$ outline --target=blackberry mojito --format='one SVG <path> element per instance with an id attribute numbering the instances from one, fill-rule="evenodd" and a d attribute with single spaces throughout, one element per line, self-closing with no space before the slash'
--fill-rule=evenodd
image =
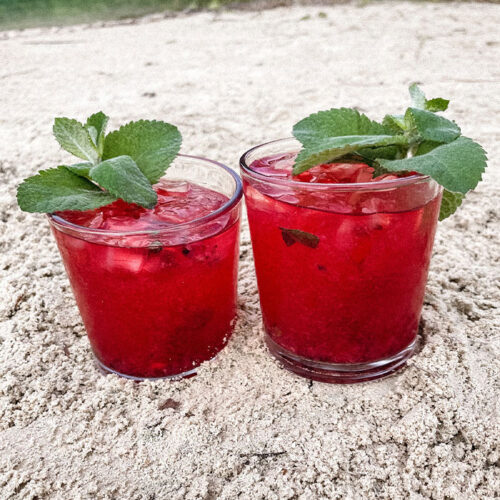
<path id="1" fill-rule="evenodd" d="M 429 177 L 411 173 L 374 175 L 374 168 L 357 160 L 320 164 L 295 176 L 292 171 L 300 144 L 292 138 L 266 144 L 250 150 L 240 160 L 266 339 L 270 351 L 290 370 L 313 379 L 343 383 L 367 380 L 387 374 L 401 366 L 414 350 L 441 198 L 442 188 Z"/>
<path id="2" fill-rule="evenodd" d="M 94 210 L 58 212 L 49 216 L 52 227 L 92 348 L 99 363 L 105 370 L 133 378 L 155 378 L 185 376 L 195 373 L 197 365 L 216 355 L 226 344 L 231 334 L 236 312 L 239 219 L 240 215 L 241 183 L 237 175 L 224 166 L 204 159 L 179 155 L 164 177 L 153 187 L 157 195 L 157 204 L 151 209 L 119 200 Z"/>

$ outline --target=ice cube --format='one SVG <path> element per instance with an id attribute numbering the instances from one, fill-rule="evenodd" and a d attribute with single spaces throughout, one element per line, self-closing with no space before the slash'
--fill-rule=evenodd
<path id="1" fill-rule="evenodd" d="M 88 222 L 87 225 L 90 228 L 99 229 L 103 227 L 104 219 L 102 212 L 97 212 L 99 213 L 96 213 L 95 217 Z"/>
<path id="2" fill-rule="evenodd" d="M 248 186 L 246 192 L 247 200 L 247 204 L 253 208 L 260 211 L 265 211 L 277 213 L 289 213 L 291 209 L 290 205 L 298 203 L 299 199 L 295 196 L 294 191 L 289 188 L 283 188 L 275 186 L 266 186 L 266 192 L 264 193 L 251 186 Z"/>
<path id="3" fill-rule="evenodd" d="M 144 249 L 132 248 L 108 247 L 106 250 L 104 258 L 104 267 L 111 272 L 120 272 L 139 273 L 146 262 L 147 253 Z"/>
<path id="4" fill-rule="evenodd" d="M 174 180 L 162 179 L 155 185 L 158 189 L 158 194 L 160 195 L 162 191 L 165 191 L 173 193 L 186 193 L 191 190 L 191 185 L 189 182 L 181 180 Z"/>

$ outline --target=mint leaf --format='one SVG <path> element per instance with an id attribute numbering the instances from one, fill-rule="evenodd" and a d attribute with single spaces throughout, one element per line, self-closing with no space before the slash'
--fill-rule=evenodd
<path id="1" fill-rule="evenodd" d="M 98 152 L 89 133 L 81 123 L 74 119 L 62 118 L 56 118 L 53 127 L 53 132 L 56 139 L 62 148 L 76 156 L 92 163 L 96 163 L 98 159 Z"/>
<path id="2" fill-rule="evenodd" d="M 410 95 L 413 103 L 416 108 L 421 109 L 425 109 L 426 99 L 425 95 L 423 92 L 416 83 L 414 83 L 410 85 L 409 90 Z"/>
<path id="3" fill-rule="evenodd" d="M 382 124 L 387 130 L 394 134 L 400 134 L 404 132 L 406 127 L 405 121 L 403 115 L 386 115 L 383 120 Z"/>
<path id="4" fill-rule="evenodd" d="M 381 158 L 394 160 L 395 159 L 399 159 L 405 157 L 406 148 L 404 143 L 404 145 L 369 148 L 360 149 L 356 151 L 355 155 L 359 155 L 361 161 L 373 167 L 376 166 L 372 163 L 377 159 Z M 349 155 L 349 159 L 354 156 Z"/>
<path id="5" fill-rule="evenodd" d="M 365 115 L 360 113 L 356 110 L 347 108 L 334 108 L 327 111 L 321 111 L 311 115 L 295 124 L 293 128 L 293 134 L 295 138 L 301 142 L 304 147 L 308 147 L 313 146 L 323 139 L 334 137 L 358 135 L 386 135 L 388 132 L 383 125 L 371 120 Z"/>
<path id="6" fill-rule="evenodd" d="M 410 95 L 415 108 L 432 112 L 444 111 L 448 108 L 449 100 L 441 98 L 436 98 L 427 100 L 423 92 L 415 82 L 409 88 Z"/>
<path id="7" fill-rule="evenodd" d="M 415 108 L 408 108 L 405 114 L 405 121 L 407 124 L 407 128 L 416 130 L 421 139 L 428 141 L 432 141 L 442 143 L 448 143 L 456 139 L 461 133 L 460 128 L 453 122 L 431 112 Z"/>
<path id="8" fill-rule="evenodd" d="M 441 145 L 442 144 L 438 142 L 428 141 L 423 141 L 423 142 L 419 144 L 415 152 L 414 156 L 417 156 L 425 154 L 431 151 L 437 147 Z"/>
<path id="9" fill-rule="evenodd" d="M 447 190 L 443 191 L 441 206 L 440 205 L 439 221 L 443 220 L 453 214 L 458 208 L 462 203 L 464 195 L 460 193 L 454 193 Z"/>
<path id="10" fill-rule="evenodd" d="M 17 195 L 17 200 L 21 209 L 28 212 L 52 213 L 57 211 L 74 210 L 85 210 L 94 209 L 112 203 L 116 198 L 110 194 L 103 191 L 97 186 L 91 182 L 70 172 L 64 165 L 56 168 L 41 171 L 36 175 L 24 180 L 18 188 Z"/>
<path id="11" fill-rule="evenodd" d="M 97 138 L 97 129 L 94 127 L 85 125 L 85 129 L 86 129 L 93 143 L 97 150 L 97 143 L 98 139 Z"/>
<path id="12" fill-rule="evenodd" d="M 296 229 L 288 229 L 280 227 L 281 232 L 283 240 L 287 246 L 291 246 L 297 243 L 301 244 L 314 249 L 318 246 L 319 242 L 319 237 L 313 234 L 303 231 Z"/>
<path id="13" fill-rule="evenodd" d="M 311 145 L 304 148 L 297 156 L 293 170 L 294 175 L 299 174 L 318 164 L 330 162 L 347 154 L 359 151 L 364 152 L 366 147 L 375 148 L 401 144 L 406 145 L 408 140 L 403 136 L 377 135 L 372 136 L 368 135 L 363 136 L 355 135 L 353 136 L 335 137 L 324 139 L 313 146 Z"/>
<path id="14" fill-rule="evenodd" d="M 150 183 L 131 157 L 123 155 L 103 161 L 90 170 L 90 177 L 113 195 L 129 203 L 135 203 L 146 208 L 153 208 L 157 202 L 157 194 L 152 188 Z"/>
<path id="15" fill-rule="evenodd" d="M 80 163 L 71 165 L 66 167 L 69 171 L 75 174 L 85 178 L 90 178 L 90 170 L 93 166 L 93 164 L 91 163 L 85 162 L 87 163 Z"/>
<path id="16" fill-rule="evenodd" d="M 435 99 L 427 100 L 425 104 L 425 109 L 432 112 L 446 111 L 448 107 L 450 101 L 446 99 L 440 98 L 433 98 Z"/>
<path id="17" fill-rule="evenodd" d="M 135 122 L 131 122 L 123 126 L 119 130 L 112 132 L 105 137 L 103 159 L 108 159 L 123 155 L 131 157 L 152 185 L 156 183 L 164 174 L 179 151 L 182 139 L 177 127 L 164 122 L 141 120 Z"/>
<path id="18" fill-rule="evenodd" d="M 429 175 L 447 190 L 464 194 L 477 186 L 486 167 L 486 154 L 481 146 L 468 138 L 461 136 L 449 143 L 441 145 L 424 154 L 400 160 L 393 160 L 379 159 L 378 162 L 386 169 L 393 172 L 406 171 L 415 171 L 425 175 Z"/>
<path id="19" fill-rule="evenodd" d="M 87 120 L 85 126 L 89 133 L 98 151 L 99 156 L 101 157 L 103 153 L 105 132 L 109 119 L 109 117 L 100 111 L 90 116 Z"/>
<path id="20" fill-rule="evenodd" d="M 376 122 L 371 120 L 365 115 L 353 109 L 343 108 L 326 110 L 313 114 L 297 123 L 293 129 L 293 135 L 302 143 L 303 148 L 296 159 L 293 172 L 296 175 L 307 170 L 315 165 L 332 161 L 338 158 L 365 148 L 370 148 L 390 146 L 396 144 L 407 144 L 407 139 L 402 136 L 391 136 L 391 130 Z"/>

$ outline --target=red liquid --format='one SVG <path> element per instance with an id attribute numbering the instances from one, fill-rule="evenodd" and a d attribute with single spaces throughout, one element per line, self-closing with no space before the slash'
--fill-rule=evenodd
<path id="1" fill-rule="evenodd" d="M 212 357 L 225 346 L 231 333 L 236 310 L 236 289 L 238 254 L 238 216 L 227 212 L 203 225 L 173 234 L 99 235 L 75 237 L 54 228 L 54 233 L 93 349 L 99 361 L 106 367 L 121 374 L 137 377 L 163 377 L 187 372 Z M 163 181 L 155 187 L 159 198 L 158 206 L 150 210 L 119 201 L 94 211 L 58 213 L 67 221 L 82 226 L 113 231 L 162 230 L 210 214 L 229 200 L 225 195 L 190 183 L 177 181 Z"/>
<path id="2" fill-rule="evenodd" d="M 329 363 L 364 363 L 389 358 L 399 353 L 416 339 L 441 196 L 438 187 L 426 181 L 391 190 L 359 192 L 354 191 L 332 192 L 305 189 L 305 183 L 330 183 L 371 182 L 375 187 L 379 180 L 395 179 L 394 175 L 372 179 L 372 168 L 362 164 L 321 165 L 295 178 L 295 186 L 274 184 L 244 176 L 244 185 L 264 326 L 272 341 L 289 352 L 307 359 Z M 290 179 L 294 153 L 255 160 L 249 169 L 273 178 Z M 317 246 L 288 241 L 281 228 L 304 231 L 319 238 Z"/>

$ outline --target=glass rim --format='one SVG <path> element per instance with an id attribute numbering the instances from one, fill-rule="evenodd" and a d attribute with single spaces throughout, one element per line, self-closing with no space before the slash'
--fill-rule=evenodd
<path id="1" fill-rule="evenodd" d="M 272 177 L 258 172 L 252 169 L 247 163 L 247 157 L 252 153 L 259 149 L 272 144 L 284 143 L 292 140 L 300 144 L 298 140 L 294 137 L 289 137 L 270 141 L 253 147 L 248 150 L 240 157 L 239 164 L 242 171 L 255 179 L 273 184 L 291 187 L 299 187 L 302 189 L 314 191 L 335 191 L 339 192 L 354 191 L 377 191 L 394 189 L 405 186 L 430 181 L 431 177 L 427 175 L 416 174 L 396 179 L 384 180 L 373 182 L 349 183 L 310 183 L 276 177 Z M 291 151 L 283 151 L 283 153 Z"/>
<path id="2" fill-rule="evenodd" d="M 169 226 L 162 227 L 157 229 L 147 229 L 132 231 L 119 231 L 106 229 L 92 228 L 73 223 L 53 213 L 47 214 L 50 224 L 60 230 L 64 231 L 64 229 L 74 231 L 81 234 L 106 235 L 111 235 L 116 237 L 123 236 L 148 235 L 155 235 L 169 233 L 174 233 L 199 226 L 217 218 L 221 214 L 230 210 L 241 200 L 243 191 L 241 178 L 234 170 L 219 162 L 198 156 L 182 154 L 178 154 L 176 158 L 184 158 L 196 160 L 221 168 L 231 175 L 235 183 L 235 189 L 231 198 L 217 209 L 210 213 L 192 220 Z"/>

